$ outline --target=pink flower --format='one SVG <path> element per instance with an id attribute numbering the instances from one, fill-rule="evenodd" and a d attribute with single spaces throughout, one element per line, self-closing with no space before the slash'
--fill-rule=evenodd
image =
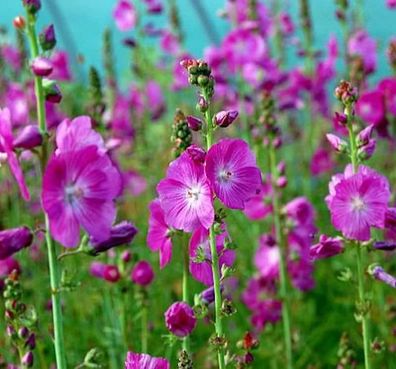
<path id="1" fill-rule="evenodd" d="M 146 107 L 148 111 L 150 111 L 152 120 L 158 120 L 162 115 L 165 112 L 166 108 L 163 94 L 160 86 L 157 82 L 153 81 L 148 81 L 145 86 L 145 94 L 147 98 L 146 103 Z"/>
<path id="2" fill-rule="evenodd" d="M 250 150 L 247 143 L 240 139 L 223 139 L 211 147 L 207 153 L 205 171 L 208 179 L 217 197 L 228 207 L 232 209 L 244 209 L 246 201 L 259 193 L 262 184 L 260 171 L 256 165 L 256 161 L 253 154 Z"/>
<path id="3" fill-rule="evenodd" d="M 90 266 L 90 274 L 95 277 L 101 279 L 103 279 L 111 283 L 115 283 L 119 280 L 121 276 L 118 268 L 116 265 L 112 265 L 106 264 L 99 262 L 92 262 Z"/>
<path id="4" fill-rule="evenodd" d="M 33 236 L 32 231 L 27 227 L 23 226 L 23 227 L 8 229 L 0 231 L 0 260 L 3 260 L 9 257 L 15 253 L 31 245 L 32 244 Z"/>
<path id="5" fill-rule="evenodd" d="M 314 176 L 320 176 L 321 174 L 329 172 L 334 168 L 335 164 L 333 159 L 329 151 L 325 149 L 321 148 L 318 148 L 314 153 L 311 160 L 310 167 L 311 174 Z"/>
<path id="6" fill-rule="evenodd" d="M 356 109 L 357 115 L 363 119 L 366 123 L 377 125 L 381 124 L 384 120 L 386 115 L 384 95 L 380 91 L 374 90 L 365 92 L 360 96 L 356 105 Z"/>
<path id="7" fill-rule="evenodd" d="M 333 238 L 325 235 L 321 235 L 318 244 L 312 246 L 309 251 L 311 259 L 315 260 L 332 257 L 343 252 L 344 250 L 344 245 L 341 237 L 337 237 Z"/>
<path id="8" fill-rule="evenodd" d="M 208 182 L 205 176 L 203 164 L 193 161 L 186 151 L 177 159 L 171 163 L 168 169 L 166 178 L 160 181 L 157 186 L 157 190 L 162 208 L 164 212 L 166 223 L 174 228 L 190 232 L 201 226 L 207 229 L 212 225 L 214 218 L 213 200 L 211 190 Z"/>
<path id="9" fill-rule="evenodd" d="M 22 196 L 26 201 L 30 200 L 30 194 L 26 184 L 21 166 L 15 153 L 13 150 L 14 146 L 14 139 L 12 133 L 11 118 L 9 108 L 0 109 L 0 152 L 4 152 L 7 156 L 7 160 L 12 174 L 14 177 L 18 185 L 21 192 Z"/>
<path id="10" fill-rule="evenodd" d="M 377 57 L 376 53 L 377 45 L 376 41 L 368 35 L 366 31 L 362 30 L 358 30 L 351 36 L 348 42 L 348 53 L 352 56 L 356 55 L 362 58 L 364 66 L 365 72 L 369 74 L 375 71 L 377 63 Z"/>
<path id="11" fill-rule="evenodd" d="M 128 352 L 127 357 L 125 363 L 125 369 L 170 369 L 170 364 L 166 359 L 153 357 L 147 354 L 143 354 Z"/>
<path id="12" fill-rule="evenodd" d="M 168 30 L 163 30 L 162 33 L 160 43 L 162 50 L 167 53 L 171 55 L 177 55 L 180 49 L 179 41 L 177 36 L 176 36 Z"/>
<path id="13" fill-rule="evenodd" d="M 149 285 L 150 285 L 154 278 L 154 272 L 150 264 L 146 261 L 142 260 L 137 263 L 136 264 L 132 270 L 131 275 L 131 279 L 134 283 L 145 287 Z"/>
<path id="14" fill-rule="evenodd" d="M 146 191 L 147 187 L 147 180 L 140 174 L 136 171 L 134 170 L 130 170 L 124 173 L 123 174 L 123 192 L 125 192 L 131 195 L 132 196 L 136 197 L 140 195 Z"/>
<path id="15" fill-rule="evenodd" d="M 393 9 L 395 9 L 396 7 L 396 0 L 386 0 L 386 4 L 388 8 Z"/>
<path id="16" fill-rule="evenodd" d="M 11 67 L 13 71 L 18 72 L 21 70 L 22 66 L 22 57 L 20 52 L 17 47 L 16 47 L 9 45 L 3 45 L 0 50 L 1 51 L 1 55 L 9 66 Z"/>
<path id="17" fill-rule="evenodd" d="M 108 156 L 100 154 L 96 146 L 89 146 L 75 151 L 68 151 L 51 157 L 44 174 L 42 197 L 43 207 L 49 218 L 51 235 L 59 242 L 66 247 L 74 247 L 78 245 L 80 234 L 80 226 L 98 241 L 109 238 L 112 224 L 115 219 L 116 209 L 113 201 L 120 191 L 121 187 L 121 177 Z"/>
<path id="18" fill-rule="evenodd" d="M 255 195 L 245 202 L 244 214 L 251 220 L 258 220 L 263 219 L 269 215 L 272 211 L 272 203 L 271 199 L 272 193 L 272 187 L 270 178 L 268 178 L 266 182 L 263 182 L 260 193 Z"/>
<path id="19" fill-rule="evenodd" d="M 97 147 L 100 153 L 105 153 L 106 151 L 105 145 L 103 139 L 99 133 L 92 129 L 92 122 L 90 117 L 86 116 L 80 116 L 71 120 L 66 118 L 58 127 L 56 133 L 56 141 L 57 145 L 56 154 L 64 153 L 64 152 L 77 150 L 92 145 Z"/>
<path id="20" fill-rule="evenodd" d="M 51 78 L 58 81 L 69 81 L 73 78 L 72 77 L 69 64 L 68 55 L 65 51 L 56 51 L 52 56 L 50 60 L 52 64 L 53 70 L 51 74 Z"/>
<path id="21" fill-rule="evenodd" d="M 385 216 L 390 195 L 389 183 L 386 178 L 366 166 L 360 166 L 357 173 L 353 175 L 351 167 L 348 165 L 343 175 L 339 174 L 333 177 L 329 185 L 329 194 L 326 199 L 331 215 L 331 219 L 334 227 L 342 232 L 345 237 L 361 241 L 366 241 L 370 239 L 370 227 L 385 228 Z"/>
<path id="22" fill-rule="evenodd" d="M 208 286 L 213 286 L 213 278 L 211 262 L 212 256 L 209 241 L 209 230 L 199 227 L 192 235 L 190 242 L 190 247 L 189 251 L 190 257 L 190 271 L 194 279 Z M 232 266 L 235 260 L 235 251 L 225 249 L 224 246 L 225 240 L 227 236 L 226 231 L 221 234 L 216 236 L 216 249 L 219 256 L 219 269 L 221 269 L 223 265 L 230 267 Z M 206 259 L 203 261 L 194 261 L 198 256 L 202 256 Z"/>
<path id="23" fill-rule="evenodd" d="M 10 111 L 12 121 L 14 125 L 24 125 L 28 123 L 29 119 L 29 101 L 27 95 L 22 86 L 16 83 L 11 83 L 7 86 L 6 95 L 6 102 L 7 106 Z"/>
<path id="24" fill-rule="evenodd" d="M 162 268 L 166 266 L 170 261 L 172 256 L 172 241 L 170 235 L 171 230 L 165 221 L 164 213 L 161 207 L 159 199 L 155 199 L 150 203 L 149 207 L 150 211 L 149 226 L 147 237 L 147 243 L 149 247 L 152 251 L 159 251 L 160 257 L 160 267 Z"/>
<path id="25" fill-rule="evenodd" d="M 115 20 L 117 26 L 119 30 L 124 32 L 132 29 L 135 27 L 137 20 L 137 15 L 136 10 L 134 6 L 130 1 L 126 0 L 119 0 L 116 5 L 113 11 L 113 16 Z"/>
<path id="26" fill-rule="evenodd" d="M 165 313 L 165 320 L 168 330 L 178 337 L 185 337 L 189 335 L 194 329 L 196 325 L 197 321 L 193 310 L 187 303 L 183 302 L 176 302 L 171 305 Z"/>
<path id="27" fill-rule="evenodd" d="M 271 236 L 267 235 L 262 235 L 260 238 L 260 245 L 256 252 L 254 259 L 255 266 L 259 272 L 260 276 L 266 279 L 272 280 L 278 278 L 279 268 L 279 261 L 280 255 L 279 248 L 276 244 L 275 240 Z"/>

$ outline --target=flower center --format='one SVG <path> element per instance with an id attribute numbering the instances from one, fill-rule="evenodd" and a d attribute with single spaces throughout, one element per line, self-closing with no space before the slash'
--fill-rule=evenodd
<path id="1" fill-rule="evenodd" d="M 70 185 L 65 187 L 65 194 L 67 202 L 71 204 L 76 200 L 84 196 L 84 191 L 79 187 L 75 185 Z"/>
<path id="2" fill-rule="evenodd" d="M 355 211 L 359 211 L 357 212 L 363 211 L 366 207 L 366 206 L 364 202 L 361 197 L 357 196 L 356 196 L 354 197 L 353 197 L 351 202 L 352 208 Z"/>
<path id="3" fill-rule="evenodd" d="M 201 193 L 199 188 L 189 188 L 187 191 L 187 198 L 189 202 L 194 202 L 194 203 L 198 201 L 199 199 L 200 193 Z"/>
<path id="4" fill-rule="evenodd" d="M 223 182 L 228 182 L 231 178 L 233 174 L 232 172 L 226 169 L 224 169 L 220 171 L 219 176 L 219 180 Z"/>

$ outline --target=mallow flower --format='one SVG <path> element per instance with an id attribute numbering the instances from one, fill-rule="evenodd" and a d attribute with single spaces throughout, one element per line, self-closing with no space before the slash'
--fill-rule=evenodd
<path id="1" fill-rule="evenodd" d="M 247 143 L 240 139 L 222 139 L 210 148 L 206 156 L 205 171 L 207 177 L 217 197 L 228 207 L 232 209 L 244 209 L 246 201 L 259 193 L 262 185 L 261 173 L 256 164 L 256 160 Z"/>
<path id="2" fill-rule="evenodd" d="M 138 353 L 128 352 L 125 363 L 125 369 L 170 369 L 170 364 L 166 359 L 162 358 L 153 357 L 147 354 L 142 353 L 142 354 Z"/>

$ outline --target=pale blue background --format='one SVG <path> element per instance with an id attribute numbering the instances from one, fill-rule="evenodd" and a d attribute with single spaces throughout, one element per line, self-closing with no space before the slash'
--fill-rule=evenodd
<path id="1" fill-rule="evenodd" d="M 48 2 L 55 2 L 63 15 L 63 22 L 76 46 L 78 52 L 84 55 L 85 59 L 84 68 L 92 64 L 99 67 L 101 58 L 101 35 L 105 26 L 109 26 L 115 30 L 115 46 L 118 70 L 125 70 L 129 63 L 127 51 L 121 45 L 121 39 L 127 35 L 116 30 L 111 15 L 116 0 L 43 0 L 43 10 L 40 14 L 39 20 L 40 26 L 55 21 L 48 8 Z M 396 35 L 396 10 L 391 11 L 386 8 L 384 0 L 365 0 L 365 19 L 368 30 L 379 41 L 380 53 L 380 74 L 390 73 L 384 55 L 384 49 L 392 35 Z M 177 0 L 182 17 L 182 24 L 186 37 L 187 48 L 196 56 L 201 56 L 203 48 L 208 45 L 209 41 L 200 21 L 191 7 L 191 0 Z M 331 32 L 339 35 L 339 26 L 334 17 L 334 0 L 311 0 L 317 48 L 323 48 Z M 217 17 L 217 12 L 223 5 L 226 0 L 201 0 L 219 36 L 225 35 L 228 26 L 227 22 Z M 0 25 L 5 25 L 11 28 L 12 20 L 14 16 L 22 12 L 21 0 L 0 0 Z M 294 21 L 298 23 L 297 15 L 298 11 L 298 0 L 286 0 L 287 6 L 291 11 Z M 167 24 L 164 16 L 150 18 L 159 25 Z M 60 46 L 62 46 L 62 39 L 60 34 Z M 166 0 L 162 0 L 165 5 Z"/>

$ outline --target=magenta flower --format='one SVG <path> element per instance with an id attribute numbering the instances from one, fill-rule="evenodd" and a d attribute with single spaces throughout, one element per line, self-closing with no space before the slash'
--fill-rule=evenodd
<path id="1" fill-rule="evenodd" d="M 333 177 L 329 185 L 329 194 L 326 199 L 331 215 L 331 219 L 333 224 L 336 229 L 341 231 L 345 237 L 361 241 L 366 241 L 370 239 L 370 227 L 385 228 L 385 216 L 390 195 L 389 183 L 386 178 L 373 170 L 365 166 L 360 166 L 357 173 L 353 175 L 351 166 L 347 166 L 343 175 L 339 174 Z"/>
<path id="2" fill-rule="evenodd" d="M 396 0 L 386 0 L 386 4 L 389 9 L 395 9 L 396 7 Z"/>
<path id="3" fill-rule="evenodd" d="M 11 45 L 2 45 L 1 50 L 0 48 L 1 53 L 1 57 L 4 58 L 5 62 L 10 66 L 13 71 L 18 72 L 21 70 L 22 66 L 22 57 L 20 52 L 18 48 Z"/>
<path id="4" fill-rule="evenodd" d="M 325 235 L 321 235 L 318 244 L 312 246 L 309 251 L 311 259 L 315 261 L 315 260 L 327 258 L 340 254 L 344 251 L 344 245 L 341 237 L 337 237 L 333 238 Z"/>
<path id="5" fill-rule="evenodd" d="M 162 32 L 161 36 L 160 45 L 163 51 L 168 54 L 172 55 L 176 55 L 179 53 L 180 49 L 180 43 L 178 37 L 168 30 L 164 29 Z"/>
<path id="6" fill-rule="evenodd" d="M 53 69 L 51 76 L 52 79 L 59 81 L 70 81 L 72 78 L 68 57 L 68 54 L 64 51 L 56 51 L 51 57 L 50 61 L 51 61 Z"/>
<path id="7" fill-rule="evenodd" d="M 150 285 L 154 278 L 154 272 L 150 264 L 146 261 L 142 260 L 137 263 L 132 270 L 131 275 L 131 279 L 134 283 L 144 287 Z"/>
<path id="8" fill-rule="evenodd" d="M 246 201 L 259 193 L 262 183 L 260 170 L 258 168 L 253 154 L 250 150 L 247 143 L 240 139 L 223 139 L 211 147 L 207 153 L 205 171 L 208 179 L 215 193 L 222 202 L 228 207 L 232 209 L 244 209 Z"/>
<path id="9" fill-rule="evenodd" d="M 166 359 L 153 357 L 147 354 L 143 354 L 128 352 L 127 357 L 125 363 L 125 369 L 170 369 L 170 364 Z"/>
<path id="10" fill-rule="evenodd" d="M 323 148 L 318 148 L 314 153 L 311 159 L 310 168 L 311 174 L 314 176 L 319 176 L 323 174 L 323 173 L 327 173 L 329 172 L 334 168 L 335 164 L 330 152 L 327 150 Z"/>
<path id="11" fill-rule="evenodd" d="M 269 215 L 272 211 L 272 200 L 271 202 L 272 190 L 271 179 L 267 177 L 267 180 L 262 184 L 260 193 L 251 197 L 250 199 L 245 202 L 245 207 L 243 211 L 247 218 L 253 220 L 258 220 L 263 219 Z"/>
<path id="12" fill-rule="evenodd" d="M 177 159 L 171 163 L 168 169 L 166 178 L 160 181 L 157 186 L 157 190 L 162 208 L 164 212 L 166 223 L 171 227 L 189 232 L 194 230 L 201 226 L 207 229 L 212 225 L 214 218 L 213 200 L 211 190 L 208 182 L 205 176 L 203 164 L 196 162 L 185 152 Z"/>
<path id="13" fill-rule="evenodd" d="M 101 279 L 105 280 L 111 283 L 115 283 L 119 280 L 121 276 L 118 268 L 116 265 L 112 265 L 99 262 L 92 262 L 90 266 L 90 274 L 95 277 Z"/>
<path id="14" fill-rule="evenodd" d="M 14 148 L 19 148 L 26 149 L 28 150 L 41 145 L 42 143 L 42 136 L 37 125 L 27 125 L 19 131 L 19 132 L 13 143 Z"/>
<path id="15" fill-rule="evenodd" d="M 18 228 L 8 229 L 0 231 L 0 260 L 4 260 L 22 249 L 27 247 L 31 245 L 33 239 L 33 235 L 31 231 L 28 227 L 23 226 Z"/>
<path id="16" fill-rule="evenodd" d="M 362 58 L 364 66 L 365 72 L 369 74 L 375 71 L 377 63 L 377 54 L 376 56 L 377 48 L 377 44 L 375 40 L 368 35 L 366 31 L 362 30 L 358 30 L 351 36 L 348 42 L 348 54 L 352 56 L 356 55 Z"/>
<path id="17" fill-rule="evenodd" d="M 80 234 L 80 226 L 98 241 L 108 239 L 111 233 L 111 225 L 115 219 L 116 209 L 113 201 L 120 191 L 121 187 L 121 176 L 107 155 L 100 155 L 96 146 L 89 146 L 79 150 L 67 152 L 52 156 L 44 173 L 42 197 L 43 207 L 49 218 L 51 235 L 59 242 L 66 247 L 74 247 L 78 245 Z"/>
<path id="18" fill-rule="evenodd" d="M 356 105 L 356 109 L 357 115 L 361 118 L 366 122 L 370 124 L 377 125 L 381 124 L 384 120 L 386 115 L 384 95 L 380 91 L 374 90 L 365 92 L 360 96 Z"/>
<path id="19" fill-rule="evenodd" d="M 103 139 L 99 133 L 92 129 L 92 121 L 90 117 L 86 116 L 80 116 L 71 120 L 67 119 L 63 120 L 56 130 L 56 139 L 57 147 L 56 154 L 66 153 L 65 152 L 78 150 L 88 146 L 96 146 L 101 154 L 106 152 L 105 145 Z"/>
<path id="20" fill-rule="evenodd" d="M 207 229 L 200 227 L 192 235 L 189 248 L 190 260 L 190 271 L 194 279 L 208 286 L 213 286 L 213 281 L 212 267 L 211 263 L 212 257 L 208 236 L 209 238 L 209 232 Z M 229 250 L 224 248 L 224 243 L 227 236 L 226 231 L 221 234 L 216 236 L 216 247 L 219 258 L 219 269 L 221 269 L 223 265 L 230 267 L 233 265 L 236 256 L 234 250 Z M 196 258 L 202 256 L 205 260 L 194 261 Z"/>
<path id="21" fill-rule="evenodd" d="M 183 302 L 174 302 L 168 309 L 165 313 L 165 322 L 167 327 L 170 332 L 179 337 L 185 337 L 189 335 L 194 329 L 196 325 L 197 321 L 193 310 L 187 303 Z"/>
<path id="22" fill-rule="evenodd" d="M 36 57 L 31 63 L 31 68 L 33 73 L 37 76 L 44 77 L 48 76 L 52 73 L 53 69 L 53 68 L 52 64 L 50 60 L 44 57 Z"/>
<path id="23" fill-rule="evenodd" d="M 151 120 L 158 120 L 162 115 L 165 112 L 166 108 L 163 94 L 160 86 L 157 82 L 153 81 L 148 81 L 145 86 L 145 93 L 147 97 L 146 103 L 147 109 L 151 114 Z"/>
<path id="24" fill-rule="evenodd" d="M 11 172 L 15 179 L 18 185 L 22 195 L 23 199 L 27 201 L 30 200 L 30 194 L 26 184 L 21 166 L 15 153 L 13 150 L 14 144 L 14 139 L 12 133 L 11 118 L 9 108 L 0 109 L 0 153 L 3 152 L 7 155 L 7 159 Z"/>
<path id="25" fill-rule="evenodd" d="M 119 30 L 124 32 L 134 28 L 136 24 L 137 20 L 137 15 L 136 10 L 134 6 L 130 1 L 126 0 L 119 0 L 116 5 L 113 11 L 113 16 L 115 20 L 117 26 Z"/>
<path id="26" fill-rule="evenodd" d="M 260 245 L 256 252 L 254 259 L 255 266 L 259 272 L 260 276 L 266 279 L 272 280 L 277 278 L 279 273 L 279 261 L 280 255 L 279 248 L 276 244 L 275 240 L 271 236 L 267 235 L 262 235 L 259 241 Z"/>
<path id="27" fill-rule="evenodd" d="M 307 198 L 303 197 L 297 197 L 291 201 L 286 204 L 284 208 L 284 211 L 287 215 L 290 218 L 299 225 L 304 225 L 313 224 L 315 214 L 314 209 L 312 205 Z"/>
<path id="28" fill-rule="evenodd" d="M 140 174 L 136 171 L 134 170 L 130 170 L 126 172 L 125 171 L 122 175 L 123 179 L 123 192 L 126 193 L 130 194 L 132 196 L 136 197 L 140 195 L 146 191 L 147 187 L 147 180 Z"/>
<path id="29" fill-rule="evenodd" d="M 12 121 L 14 126 L 25 125 L 29 122 L 29 105 L 27 95 L 22 86 L 16 83 L 11 83 L 7 86 L 6 95 L 6 104 L 10 112 Z"/>
<path id="30" fill-rule="evenodd" d="M 159 199 L 155 199 L 150 203 L 149 207 L 150 211 L 149 226 L 147 237 L 147 243 L 149 247 L 152 251 L 159 251 L 160 257 L 160 268 L 164 267 L 170 262 L 172 255 L 172 249 L 171 230 L 165 221 L 164 213 L 161 207 Z"/>

